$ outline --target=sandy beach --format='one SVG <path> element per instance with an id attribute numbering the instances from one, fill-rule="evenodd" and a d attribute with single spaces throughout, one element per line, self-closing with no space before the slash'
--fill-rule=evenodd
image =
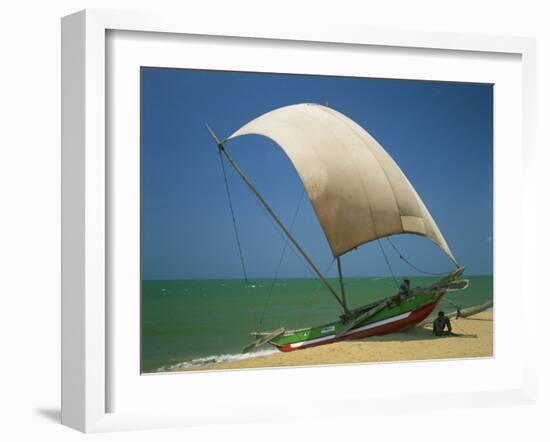
<path id="1" fill-rule="evenodd" d="M 353 341 L 348 341 L 286 353 L 278 352 L 274 354 L 247 359 L 206 365 L 189 369 L 181 369 L 177 371 L 202 370 L 218 370 L 291 366 L 300 366 L 338 364 L 389 361 L 407 361 L 431 359 L 467 358 L 476 357 L 489 357 L 493 355 L 493 311 L 486 311 L 467 318 L 451 319 L 454 336 L 437 337 L 432 334 L 431 323 L 416 327 L 408 331 Z"/>

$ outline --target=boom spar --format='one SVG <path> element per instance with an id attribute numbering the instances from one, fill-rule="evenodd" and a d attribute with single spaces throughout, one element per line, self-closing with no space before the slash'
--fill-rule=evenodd
<path id="1" fill-rule="evenodd" d="M 259 193 L 251 182 L 231 156 L 222 142 L 218 138 L 209 126 L 206 123 L 205 125 L 220 150 L 225 156 L 231 165 L 252 191 L 266 210 L 272 217 L 283 232 L 302 256 L 323 284 L 335 298 L 346 314 L 350 314 L 349 310 L 344 300 L 339 297 L 334 289 L 322 274 L 317 267 L 294 238 L 264 199 Z"/>

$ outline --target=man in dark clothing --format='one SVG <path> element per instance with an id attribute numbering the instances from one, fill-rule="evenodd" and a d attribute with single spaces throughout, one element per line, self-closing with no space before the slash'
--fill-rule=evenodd
<path id="1" fill-rule="evenodd" d="M 449 319 L 445 316 L 443 311 L 438 311 L 438 317 L 434 320 L 433 325 L 433 334 L 437 336 L 449 335 L 452 334 L 452 329 L 451 324 Z M 445 333 L 445 327 L 447 327 L 447 331 Z"/>
<path id="2" fill-rule="evenodd" d="M 402 283 L 399 288 L 398 293 L 390 298 L 387 303 L 388 307 L 394 307 L 401 304 L 405 300 L 412 294 L 410 288 L 410 281 L 409 277 L 405 277 Z"/>
<path id="3" fill-rule="evenodd" d="M 398 293 L 403 299 L 410 295 L 410 280 L 408 276 L 405 276 L 399 288 L 399 292 Z"/>

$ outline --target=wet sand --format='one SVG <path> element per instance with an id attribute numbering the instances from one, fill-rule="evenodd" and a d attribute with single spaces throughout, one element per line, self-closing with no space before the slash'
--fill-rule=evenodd
<path id="1" fill-rule="evenodd" d="M 433 359 L 468 358 L 475 357 L 489 357 L 493 355 L 493 311 L 486 311 L 467 318 L 451 319 L 454 336 L 437 337 L 432 334 L 431 323 L 416 327 L 407 331 L 380 336 L 371 337 L 363 340 L 347 341 L 300 350 L 287 353 L 278 352 L 271 355 L 247 359 L 207 365 L 190 369 L 181 369 L 177 371 L 202 370 L 218 370 L 291 366 L 303 366 L 370 362 L 407 361 Z"/>

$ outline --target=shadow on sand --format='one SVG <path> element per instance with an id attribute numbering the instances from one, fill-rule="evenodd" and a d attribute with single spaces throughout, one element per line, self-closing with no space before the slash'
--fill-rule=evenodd
<path id="1" fill-rule="evenodd" d="M 471 321 L 480 321 L 487 322 L 491 322 L 494 320 L 491 318 L 478 318 L 471 317 L 467 318 L 463 318 L 464 320 Z"/>
<path id="2" fill-rule="evenodd" d="M 475 334 L 452 333 L 452 335 L 438 336 L 434 336 L 430 327 L 415 327 L 410 330 L 378 336 L 374 336 L 362 339 L 358 341 L 371 342 L 384 342 L 407 341 L 416 341 L 435 340 L 453 338 L 476 338 L 479 336 Z"/>

